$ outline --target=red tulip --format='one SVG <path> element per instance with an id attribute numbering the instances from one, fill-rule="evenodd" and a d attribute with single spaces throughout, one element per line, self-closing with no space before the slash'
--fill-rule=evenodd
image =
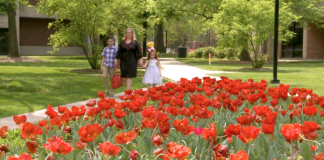
<path id="1" fill-rule="evenodd" d="M 189 134 L 193 133 L 194 129 L 194 127 L 190 125 L 189 124 L 188 126 L 189 122 L 185 117 L 184 119 L 180 121 L 181 120 L 175 119 L 172 123 L 176 130 L 184 134 L 185 135 L 191 135 Z"/>
<path id="2" fill-rule="evenodd" d="M 93 99 L 92 101 L 91 99 L 89 103 L 86 103 L 86 106 L 90 107 L 94 107 L 96 104 L 96 99 Z"/>
<path id="3" fill-rule="evenodd" d="M 107 96 L 101 91 L 100 90 L 97 94 L 97 96 L 101 98 L 105 98 Z"/>
<path id="4" fill-rule="evenodd" d="M 171 143 L 166 144 L 166 153 L 168 157 L 173 158 L 177 158 L 181 160 L 185 160 L 183 159 L 188 156 L 191 152 L 191 149 L 182 145 L 180 145 L 174 142 L 169 142 Z"/>
<path id="5" fill-rule="evenodd" d="M 29 153 L 33 154 L 36 153 L 39 146 L 40 145 L 36 142 L 27 142 L 26 144 L 29 151 Z"/>
<path id="6" fill-rule="evenodd" d="M 85 143 L 80 142 L 76 142 L 76 146 L 77 148 L 82 150 L 83 149 L 88 145 Z"/>
<path id="7" fill-rule="evenodd" d="M 284 116 L 285 116 L 287 112 L 285 111 L 287 110 L 282 110 L 280 111 L 283 117 Z"/>
<path id="8" fill-rule="evenodd" d="M 249 158 L 248 154 L 245 154 L 247 153 L 243 150 L 240 151 L 235 154 L 231 154 L 230 157 L 230 159 L 228 160 L 249 160 Z"/>
<path id="9" fill-rule="evenodd" d="M 120 152 L 121 148 L 116 145 L 114 145 L 107 141 L 107 142 L 102 143 L 104 144 L 100 143 L 99 144 L 102 154 L 111 156 L 115 156 Z"/>
<path id="10" fill-rule="evenodd" d="M 88 117 L 92 117 L 96 116 L 97 108 L 95 107 L 89 107 L 86 109 L 86 113 L 85 113 Z"/>
<path id="11" fill-rule="evenodd" d="M 234 125 L 235 124 L 232 124 L 228 125 L 224 132 L 228 138 L 229 143 L 231 143 L 232 139 L 232 135 L 239 135 L 242 128 L 242 126 L 238 124 Z"/>
<path id="12" fill-rule="evenodd" d="M 253 141 L 256 137 L 257 138 L 258 135 L 260 131 L 260 129 L 256 127 L 252 126 L 247 126 L 246 128 L 242 128 L 239 135 L 238 136 L 238 137 L 241 141 L 245 143 L 249 143 Z"/>
<path id="13" fill-rule="evenodd" d="M 46 109 L 45 114 L 49 116 L 51 119 L 57 116 L 58 114 L 59 113 L 55 111 L 54 108 L 49 105 L 48 104 L 47 111 Z"/>
<path id="14" fill-rule="evenodd" d="M 66 109 L 69 109 L 66 107 L 58 106 L 58 112 L 62 114 Z"/>
<path id="15" fill-rule="evenodd" d="M 13 116 L 13 119 L 17 125 L 21 124 L 26 122 L 27 118 L 26 115 L 17 115 Z"/>
<path id="16" fill-rule="evenodd" d="M 124 118 L 123 117 L 127 114 L 125 113 L 120 109 L 115 109 L 114 114 L 114 116 L 118 119 Z"/>
<path id="17" fill-rule="evenodd" d="M 262 124 L 261 128 L 264 134 L 273 134 L 274 130 L 274 128 L 275 124 Z"/>
<path id="18" fill-rule="evenodd" d="M 300 124 L 296 123 L 294 124 L 286 124 L 282 126 L 281 127 L 280 131 L 284 137 L 285 137 L 288 142 L 291 142 L 293 140 L 297 140 L 299 139 L 299 135 L 301 131 L 301 127 Z"/>
<path id="19" fill-rule="evenodd" d="M 130 153 L 129 158 L 131 158 L 133 160 L 137 160 L 137 155 L 139 155 L 138 151 L 134 150 L 133 149 Z"/>
<path id="20" fill-rule="evenodd" d="M 124 129 L 124 124 L 120 119 L 118 120 L 117 121 L 115 125 L 115 127 L 119 128 L 120 130 Z"/>
<path id="21" fill-rule="evenodd" d="M 214 151 L 216 155 L 216 160 L 218 156 L 219 158 L 220 159 L 224 159 L 225 158 L 226 160 L 227 154 L 227 150 L 226 146 L 219 144 L 217 144 L 212 150 Z"/>
<path id="22" fill-rule="evenodd" d="M 12 156 L 10 156 L 9 155 L 8 160 L 32 160 L 32 158 L 29 154 L 25 153 L 22 153 L 19 157 L 15 156 L 16 157 Z"/>
<path id="23" fill-rule="evenodd" d="M 322 127 L 318 125 L 317 122 L 313 121 L 303 121 L 303 125 L 301 127 L 301 131 L 305 134 L 307 134 L 315 131 L 316 130 L 320 130 L 321 128 Z"/>
<path id="24" fill-rule="evenodd" d="M 0 137 L 3 139 L 5 139 L 8 133 L 8 127 L 6 126 L 4 126 L 0 128 Z"/>
<path id="25" fill-rule="evenodd" d="M 318 108 L 317 107 L 313 105 L 314 106 L 311 106 L 303 107 L 303 113 L 308 116 L 312 116 L 317 114 L 318 110 Z"/>
<path id="26" fill-rule="evenodd" d="M 74 150 L 74 149 L 71 145 L 70 143 L 66 143 L 61 139 L 64 137 L 57 138 L 54 134 L 54 136 L 46 141 L 48 142 L 44 144 L 43 147 L 48 150 L 54 153 L 62 154 L 64 155 Z"/>
<path id="27" fill-rule="evenodd" d="M 211 128 L 204 128 L 203 131 L 203 137 L 205 140 L 209 140 L 211 142 L 209 143 L 215 144 L 217 139 L 217 131 L 215 125 L 216 124 L 210 123 L 209 126 Z"/>
<path id="28" fill-rule="evenodd" d="M 128 131 L 130 132 L 122 132 L 118 135 L 115 137 L 115 142 L 119 144 L 127 144 L 131 142 L 132 140 L 136 138 L 137 134 L 137 133 L 133 131 Z"/>
<path id="29" fill-rule="evenodd" d="M 40 128 L 37 126 L 29 122 L 25 122 L 27 123 L 24 123 L 21 129 L 21 138 L 24 139 L 28 138 L 29 139 L 35 139 L 37 135 L 39 132 Z"/>
<path id="30" fill-rule="evenodd" d="M 310 145 L 310 148 L 312 152 L 317 151 L 318 150 L 318 146 L 314 145 L 316 146 Z"/>
<path id="31" fill-rule="evenodd" d="M 161 137 L 157 134 L 156 134 L 152 137 L 152 141 L 153 145 L 157 146 L 161 145 L 163 141 Z"/>

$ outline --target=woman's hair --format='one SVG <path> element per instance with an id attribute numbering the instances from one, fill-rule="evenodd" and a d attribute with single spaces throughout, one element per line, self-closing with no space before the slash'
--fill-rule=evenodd
<path id="1" fill-rule="evenodd" d="M 125 40 L 127 30 L 131 30 L 133 34 L 132 38 L 133 36 L 133 40 L 136 40 L 136 36 L 134 30 L 131 28 L 127 28 L 124 33 L 124 38 L 123 36 L 122 40 Z"/>
<path id="2" fill-rule="evenodd" d="M 155 60 L 156 58 L 158 61 L 158 56 L 155 49 L 154 48 L 152 49 L 148 52 L 147 59 L 148 61 L 150 58 L 151 53 L 155 53 Z"/>

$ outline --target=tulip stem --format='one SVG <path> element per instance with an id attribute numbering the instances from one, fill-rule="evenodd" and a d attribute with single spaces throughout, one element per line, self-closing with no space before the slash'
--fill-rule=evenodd
<path id="1" fill-rule="evenodd" d="M 249 144 L 248 151 L 248 156 L 250 151 L 251 145 L 251 141 Z"/>
<path id="2" fill-rule="evenodd" d="M 24 150 L 25 153 L 26 149 L 27 143 L 26 145 L 27 141 L 28 133 L 26 133 L 25 141 Z"/>
<path id="3" fill-rule="evenodd" d="M 182 133 L 180 131 L 180 138 L 179 145 L 181 145 L 182 137 Z"/>
<path id="4" fill-rule="evenodd" d="M 291 155 L 291 160 L 293 160 L 293 144 L 291 140 L 291 153 L 290 157 Z"/>

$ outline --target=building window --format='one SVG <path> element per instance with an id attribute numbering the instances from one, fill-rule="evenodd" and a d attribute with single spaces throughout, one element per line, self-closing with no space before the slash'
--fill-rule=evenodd
<path id="1" fill-rule="evenodd" d="M 8 55 L 9 53 L 9 44 L 8 33 L 8 29 L 6 28 L 0 28 L 0 55 Z"/>
<path id="2" fill-rule="evenodd" d="M 294 32 L 295 34 L 293 38 L 287 43 L 284 43 L 282 46 L 282 58 L 302 58 L 303 56 L 303 26 L 300 26 L 299 23 L 295 22 L 293 22 L 291 26 L 290 25 L 289 30 Z"/>

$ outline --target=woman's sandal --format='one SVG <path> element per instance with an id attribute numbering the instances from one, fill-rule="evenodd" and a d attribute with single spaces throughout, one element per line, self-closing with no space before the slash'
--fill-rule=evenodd
<path id="1" fill-rule="evenodd" d="M 106 94 L 104 95 L 108 96 L 108 91 L 107 91 L 103 93 Z"/>

